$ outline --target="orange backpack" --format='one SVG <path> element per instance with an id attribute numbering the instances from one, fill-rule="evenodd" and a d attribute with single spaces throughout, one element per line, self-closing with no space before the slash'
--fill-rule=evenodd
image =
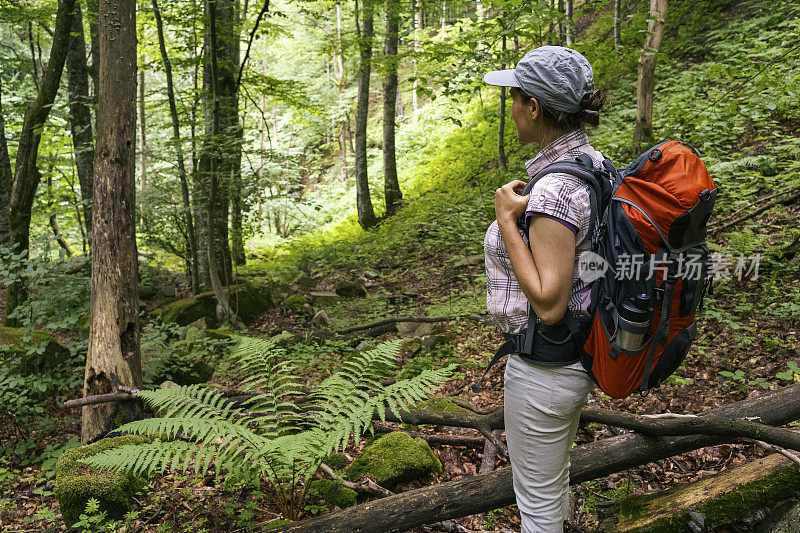
<path id="1" fill-rule="evenodd" d="M 711 283 L 709 276 L 710 257 L 705 241 L 706 226 L 715 202 L 717 190 L 703 163 L 691 149 L 676 141 L 667 141 L 650 148 L 625 169 L 619 170 L 606 158 L 601 169 L 594 168 L 588 156 L 554 163 L 539 172 L 526 186 L 523 194 L 529 192 L 535 182 L 547 173 L 569 173 L 589 183 L 591 211 L 589 231 L 592 236 L 592 250 L 579 257 L 578 272 L 582 280 L 592 283 L 588 312 L 567 312 L 559 322 L 549 325 L 540 322 L 530 305 L 527 328 L 518 334 L 505 334 L 506 341 L 495 355 L 486 371 L 506 354 L 514 353 L 534 364 L 565 365 L 579 360 L 598 386 L 612 398 L 623 398 L 638 390 L 644 392 L 657 386 L 679 367 L 696 335 L 695 313 Z M 480 390 L 481 379 L 472 390 Z"/>

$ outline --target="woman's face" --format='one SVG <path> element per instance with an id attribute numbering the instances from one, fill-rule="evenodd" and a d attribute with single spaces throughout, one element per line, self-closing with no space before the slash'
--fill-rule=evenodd
<path id="1" fill-rule="evenodd" d="M 511 108 L 511 114 L 516 126 L 518 138 L 521 144 L 536 142 L 538 135 L 538 124 L 539 112 L 537 99 L 533 98 L 526 102 L 524 101 L 520 92 L 517 88 L 513 87 L 509 89 L 513 100 Z"/>

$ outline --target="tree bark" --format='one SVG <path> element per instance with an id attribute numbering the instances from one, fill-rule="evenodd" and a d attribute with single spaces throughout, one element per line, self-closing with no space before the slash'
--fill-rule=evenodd
<path id="1" fill-rule="evenodd" d="M 358 20 L 356 20 L 357 29 L 359 29 L 360 59 L 356 113 L 355 142 L 356 190 L 356 200 L 359 224 L 365 229 L 375 226 L 377 222 L 374 212 L 369 189 L 367 151 L 367 123 L 369 108 L 369 94 L 372 54 L 374 0 L 364 0 L 362 12 L 362 22 L 363 30 L 358 28 Z"/>
<path id="2" fill-rule="evenodd" d="M 413 32 L 414 42 L 414 52 L 418 54 L 421 49 L 420 36 L 422 29 L 422 0 L 416 0 L 414 6 Z M 418 67 L 416 55 L 413 59 L 413 68 L 414 80 L 412 86 L 412 112 L 416 113 L 418 106 L 418 97 L 417 93 L 418 83 L 417 79 Z"/>
<path id="3" fill-rule="evenodd" d="M 228 118 L 232 143 L 230 158 L 230 181 L 229 194 L 231 211 L 230 226 L 229 252 L 232 263 L 238 266 L 246 265 L 243 228 L 243 189 L 241 177 L 241 156 L 246 112 L 240 120 L 239 113 L 239 90 L 241 78 L 245 63 L 240 61 L 241 22 L 238 12 L 238 3 L 231 2 L 231 11 L 233 19 L 229 45 L 230 63 L 234 70 L 232 79 L 233 85 L 229 87 L 231 100 Z M 268 8 L 270 0 L 265 0 L 262 9 L 256 22 L 256 26 Z M 228 284 L 232 282 L 232 268 L 227 277 Z M 235 72 L 236 68 L 240 68 L 238 77 Z M 245 0 L 244 9 L 248 8 Z"/>
<path id="4" fill-rule="evenodd" d="M 80 188 L 84 224 L 89 246 L 91 249 L 92 195 L 94 144 L 90 107 L 92 102 L 89 93 L 88 67 L 84 34 L 82 13 L 80 4 L 76 1 L 73 15 L 71 32 L 66 62 L 68 78 L 68 86 L 70 117 L 70 129 L 72 138 L 75 162 Z"/>
<path id="5" fill-rule="evenodd" d="M 508 162 L 504 144 L 506 109 L 506 87 L 501 87 L 500 106 L 498 133 L 498 167 L 503 170 L 507 169 Z M 507 44 L 506 35 L 502 35 L 502 51 L 504 57 L 505 55 Z M 504 68 L 504 64 L 501 63 L 500 68 Z"/>
<path id="6" fill-rule="evenodd" d="M 0 236 L 0 243 L 9 247 L 17 254 L 28 252 L 31 215 L 31 211 L 34 199 L 41 177 L 36 167 L 38 152 L 42 129 L 48 117 L 59 87 L 62 73 L 66 58 L 73 10 L 75 0 L 60 0 L 57 11 L 50 58 L 41 78 L 40 87 L 35 99 L 26 110 L 18 145 L 14 177 L 8 204 L 8 222 L 6 232 Z M 6 325 L 17 326 L 19 321 L 8 318 L 15 308 L 27 299 L 26 288 L 21 281 L 8 287 L 6 303 Z"/>
<path id="7" fill-rule="evenodd" d="M 49 219 L 49 223 L 54 234 L 54 238 L 65 254 L 70 257 L 74 254 L 71 248 L 61 232 L 57 219 L 54 207 L 55 201 L 53 197 L 52 184 L 52 168 L 51 171 L 47 173 L 47 181 L 46 179 L 48 198 L 47 207 Z"/>
<path id="8" fill-rule="evenodd" d="M 398 0 L 386 0 L 386 31 L 384 53 L 387 63 L 387 73 L 384 85 L 383 118 L 383 155 L 384 177 L 384 191 L 387 216 L 393 214 L 396 210 L 402 197 L 397 174 L 395 142 L 395 128 L 398 75 L 397 71 L 398 65 Z"/>
<path id="9" fill-rule="evenodd" d="M 341 9 L 341 5 L 338 1 L 335 6 L 337 27 L 337 35 L 335 65 L 336 82 L 338 90 L 338 98 L 341 107 L 343 100 L 344 76 L 343 51 L 341 29 L 342 31 Z M 349 133 L 349 128 L 346 117 L 340 121 L 340 134 L 339 138 L 340 142 L 340 181 L 344 182 L 348 179 L 347 156 L 347 137 Z"/>
<path id="10" fill-rule="evenodd" d="M 180 125 L 176 104 L 171 64 L 166 47 L 162 21 L 159 6 L 157 0 L 151 0 L 156 23 L 160 53 L 164 64 L 170 113 L 172 122 L 173 140 L 176 150 L 176 155 L 184 212 L 184 218 L 187 230 L 187 244 L 190 260 L 190 272 L 192 291 L 196 294 L 199 290 L 198 261 L 197 238 L 195 230 L 189 191 L 188 179 L 184 161 L 183 146 L 181 142 Z"/>
<path id="11" fill-rule="evenodd" d="M 621 44 L 620 40 L 621 12 L 621 0 L 614 0 L 614 13 L 613 36 L 614 46 L 615 50 L 619 51 Z"/>
<path id="12" fill-rule="evenodd" d="M 567 47 L 571 47 L 573 38 L 572 39 L 573 31 L 573 0 L 565 0 L 565 39 Z"/>
<path id="13" fill-rule="evenodd" d="M 233 118 L 233 126 L 238 128 L 238 117 L 236 113 L 235 84 L 233 66 L 237 64 L 232 61 L 233 31 L 234 12 L 231 0 L 205 0 L 208 24 L 205 31 L 206 61 L 203 84 L 207 93 L 204 99 L 206 126 L 206 134 L 199 163 L 200 173 L 205 179 L 206 189 L 206 225 L 208 272 L 212 288 L 224 318 L 237 327 L 243 327 L 231 307 L 224 286 L 230 283 L 230 250 L 227 243 L 228 183 L 233 169 L 230 151 L 218 146 L 231 132 L 231 114 Z M 222 69 L 219 64 L 222 58 Z M 234 42 L 238 47 L 238 39 Z"/>
<path id="14" fill-rule="evenodd" d="M 5 132 L 5 128 L 4 115 L 2 107 L 2 77 L 0 77 L 0 245 L 7 244 L 3 239 L 9 232 L 9 215 L 10 217 L 9 204 L 13 180 L 13 175 Z"/>
<path id="15" fill-rule="evenodd" d="M 91 327 L 85 375 L 84 396 L 109 393 L 119 384 L 136 388 L 142 387 L 138 315 L 138 257 L 135 233 L 135 160 L 137 67 L 136 0 L 99 0 L 99 41 L 101 57 L 98 74 L 99 84 L 97 119 L 97 144 L 93 196 L 93 238 L 91 292 Z M 85 406 L 82 411 L 82 442 L 87 443 L 101 437 L 113 428 L 118 407 L 127 421 L 139 417 L 140 409 L 135 401 L 118 404 Z"/>
<path id="16" fill-rule="evenodd" d="M 141 59 L 142 66 L 139 70 L 138 75 L 138 100 L 139 108 L 138 117 L 139 133 L 138 137 L 139 145 L 140 181 L 140 191 L 143 197 L 147 187 L 147 164 L 146 151 L 147 147 L 146 136 L 145 94 L 145 86 L 144 55 Z M 144 205 L 142 204 L 140 211 L 141 224 L 144 225 Z"/>
<path id="17" fill-rule="evenodd" d="M 642 150 L 643 145 L 649 145 L 653 143 L 652 119 L 655 78 L 655 72 L 657 56 L 664 34 L 668 0 L 650 0 L 650 19 L 648 23 L 648 31 L 644 44 L 643 50 L 638 62 L 637 99 L 637 107 L 633 140 L 633 148 L 636 153 Z"/>
<path id="18" fill-rule="evenodd" d="M 485 474 L 410 491 L 274 529 L 276 533 L 293 533 L 322 531 L 337 532 L 400 532 L 425 524 L 487 511 L 515 503 L 510 467 Z M 576 484 L 696 449 L 730 441 L 726 437 L 702 435 L 671 437 L 655 437 L 631 433 L 578 446 L 572 449 L 570 483 Z M 699 418 L 721 421 L 737 418 L 760 418 L 762 423 L 772 425 L 785 424 L 800 415 L 800 385 L 792 385 L 768 396 L 746 400 L 708 411 Z"/>
<path id="19" fill-rule="evenodd" d="M 93 93 L 92 91 L 93 102 L 96 103 L 99 90 L 99 81 L 98 76 L 100 57 L 100 51 L 98 33 L 98 21 L 99 11 L 98 0 L 87 0 L 87 18 L 89 22 L 90 42 L 90 46 L 92 61 L 89 68 L 89 74 L 92 79 Z M 95 131 L 97 129 L 95 120 Z"/>

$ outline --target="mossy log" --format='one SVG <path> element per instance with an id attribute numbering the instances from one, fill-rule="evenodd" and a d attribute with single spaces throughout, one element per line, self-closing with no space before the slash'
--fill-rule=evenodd
<path id="1" fill-rule="evenodd" d="M 746 517 L 761 509 L 767 508 L 786 500 L 797 494 L 800 484 L 800 476 L 797 465 L 779 454 L 774 454 L 685 485 L 679 486 L 655 495 L 646 497 L 634 497 L 636 501 L 626 506 L 634 512 L 620 516 L 612 530 L 618 533 L 665 533 L 685 530 L 688 519 L 688 512 L 692 510 L 700 514 L 704 520 L 705 527 L 721 526 Z"/>
<path id="2" fill-rule="evenodd" d="M 280 527 L 273 531 L 298 533 L 303 532 L 401 532 L 421 525 L 483 512 L 515 503 L 510 467 L 485 474 L 410 491 L 352 507 L 348 509 Z M 664 436 L 660 437 L 631 433 L 582 445 L 573 449 L 572 456 L 571 483 L 579 483 L 695 449 L 731 441 L 731 437 L 708 435 L 678 436 Z M 759 418 L 763 424 L 780 425 L 800 417 L 800 383 L 759 398 L 746 400 L 708 411 L 700 417 L 715 420 L 728 420 L 732 418 Z"/>

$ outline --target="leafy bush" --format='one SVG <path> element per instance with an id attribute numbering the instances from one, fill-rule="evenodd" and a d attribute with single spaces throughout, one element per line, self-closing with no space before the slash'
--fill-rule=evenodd
<path id="1" fill-rule="evenodd" d="M 61 330 L 88 334 L 89 300 L 88 258 L 84 256 L 50 259 L 48 252 L 49 239 L 44 246 L 32 243 L 32 251 L 40 251 L 37 255 L 23 253 L 14 255 L 8 247 L 0 246 L 0 278 L 7 287 L 21 281 L 28 290 L 28 299 L 17 307 L 7 318 L 18 321 L 20 325 L 31 331 L 43 327 L 50 331 Z"/>

